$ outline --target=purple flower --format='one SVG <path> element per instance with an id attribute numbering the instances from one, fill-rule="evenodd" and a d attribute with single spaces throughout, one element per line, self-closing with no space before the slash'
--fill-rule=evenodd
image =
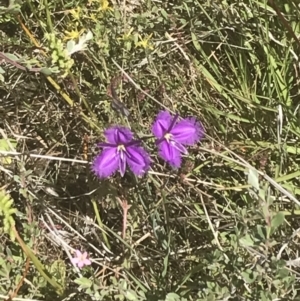
<path id="1" fill-rule="evenodd" d="M 152 126 L 152 132 L 157 139 L 156 143 L 159 149 L 159 155 L 167 162 L 172 166 L 178 168 L 181 164 L 181 154 L 188 154 L 187 150 L 184 146 L 190 146 L 196 144 L 204 135 L 204 130 L 201 124 L 193 117 L 188 118 L 178 121 L 178 115 L 173 116 L 167 111 L 161 111 L 158 115 L 155 121 Z"/>
<path id="2" fill-rule="evenodd" d="M 115 126 L 106 130 L 104 133 L 108 143 L 99 143 L 98 146 L 103 148 L 103 152 L 96 157 L 92 165 L 92 169 L 99 178 L 104 178 L 108 177 L 118 170 L 122 176 L 124 176 L 127 163 L 131 170 L 135 175 L 140 176 L 146 173 L 150 166 L 150 158 L 148 154 L 140 145 L 140 141 L 133 140 L 133 133 L 126 127 Z"/>
<path id="3" fill-rule="evenodd" d="M 76 266 L 76 264 L 79 268 L 83 268 L 84 266 L 91 265 L 91 261 L 88 259 L 88 255 L 87 252 L 82 253 L 80 250 L 75 250 L 76 256 L 73 256 L 75 257 L 71 259 L 72 264 Z"/>

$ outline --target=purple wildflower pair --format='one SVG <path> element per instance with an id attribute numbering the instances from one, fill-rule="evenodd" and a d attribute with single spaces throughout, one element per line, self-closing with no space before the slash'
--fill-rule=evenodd
<path id="1" fill-rule="evenodd" d="M 107 142 L 97 144 L 104 150 L 95 159 L 93 163 L 92 168 L 96 175 L 100 178 L 106 178 L 110 176 L 118 170 L 122 176 L 124 176 L 127 164 L 135 175 L 142 176 L 149 170 L 151 161 L 149 154 L 144 149 L 141 145 L 141 141 L 133 139 L 133 134 L 127 127 L 115 126 L 108 129 L 104 132 Z M 204 135 L 204 131 L 202 126 L 194 117 L 188 118 L 178 121 L 178 115 L 172 117 L 168 111 L 161 111 L 152 126 L 152 133 L 157 138 L 156 143 L 158 147 L 160 157 L 172 166 L 176 168 L 180 167 L 181 163 L 181 156 L 188 153 L 185 147 L 193 145 L 199 141 Z"/>

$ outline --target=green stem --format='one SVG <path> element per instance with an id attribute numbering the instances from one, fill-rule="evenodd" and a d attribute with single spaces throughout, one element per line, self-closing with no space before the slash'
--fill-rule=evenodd
<path id="1" fill-rule="evenodd" d="M 70 71 L 69 74 L 69 75 L 71 79 L 74 86 L 76 92 L 78 96 L 82 101 L 85 107 L 91 115 L 95 121 L 96 119 L 97 121 L 97 118 L 95 114 L 94 114 L 85 98 L 80 91 L 77 85 L 77 83 L 74 76 Z"/>
<path id="2" fill-rule="evenodd" d="M 48 5 L 48 0 L 44 0 L 44 3 L 46 11 L 47 26 L 50 33 L 53 33 L 53 26 L 50 13 Z"/>
<path id="3" fill-rule="evenodd" d="M 104 229 L 104 226 L 101 219 L 98 208 L 97 204 L 94 198 L 91 199 L 91 200 L 94 210 L 96 216 L 97 222 L 99 226 L 102 230 L 102 236 L 106 246 L 110 251 L 111 248 L 108 239 L 108 238 Z"/>
<path id="4" fill-rule="evenodd" d="M 64 292 L 64 288 L 55 279 L 43 265 L 41 262 L 34 254 L 21 238 L 15 228 L 13 228 L 16 238 L 18 241 L 24 253 L 31 259 L 33 264 L 39 272 L 44 279 L 55 289 L 58 295 L 62 296 Z"/>

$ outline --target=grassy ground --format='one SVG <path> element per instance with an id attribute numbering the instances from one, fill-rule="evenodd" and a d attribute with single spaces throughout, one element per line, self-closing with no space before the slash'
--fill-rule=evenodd
<path id="1" fill-rule="evenodd" d="M 300 174 L 299 167 L 299 62 L 300 8 L 296 0 L 271 0 L 219 1 L 202 0 L 164 1 L 48 0 L 16 2 L 0 1 L 0 150 L 1 156 L 0 237 L 0 300 L 198 300 L 300 300 L 298 258 Z M 202 122 L 206 132 L 205 138 L 197 146 L 191 147 L 180 170 L 173 170 L 158 157 L 152 139 L 148 146 L 154 163 L 147 176 L 138 179 L 128 171 L 123 179 L 118 174 L 106 180 L 97 180 L 90 170 L 90 163 L 98 151 L 94 145 L 103 139 L 103 130 L 113 124 L 129 125 L 138 135 L 149 135 L 153 118 L 164 108 L 184 116 L 194 116 Z M 74 249 L 88 252 L 93 264 L 80 270 L 71 265 Z M 128 119 L 111 107 L 114 91 L 130 112 Z"/>

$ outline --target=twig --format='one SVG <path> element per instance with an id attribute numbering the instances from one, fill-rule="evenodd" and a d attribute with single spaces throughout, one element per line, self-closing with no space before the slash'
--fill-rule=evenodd
<path id="1" fill-rule="evenodd" d="M 280 192 L 298 205 L 300 206 L 300 201 L 297 200 L 295 196 L 294 196 L 279 184 L 265 173 L 259 170 L 258 170 L 241 157 L 232 151 L 227 147 L 212 137 L 208 135 L 206 136 L 219 145 L 223 147 L 227 152 L 231 154 L 236 158 L 239 160 L 233 159 L 231 157 L 232 162 L 234 162 L 241 166 L 243 166 L 249 169 L 253 169 L 254 170 L 260 175 L 266 179 L 271 185 L 280 191 Z M 203 148 L 198 148 L 219 156 L 228 159 L 227 157 L 213 150 L 211 150 Z"/>
<path id="2" fill-rule="evenodd" d="M 27 275 L 30 267 L 30 259 L 28 256 L 26 259 L 25 265 L 25 269 L 21 278 L 18 284 L 16 289 L 15 290 L 11 295 L 6 301 L 11 301 L 16 300 L 15 298 L 18 294 L 19 291 L 22 286 Z"/>
<path id="3" fill-rule="evenodd" d="M 29 153 L 23 152 L 8 151 L 4 151 L 0 150 L 0 155 L 9 156 L 16 156 L 27 155 L 32 158 L 46 159 L 50 160 L 63 161 L 76 163 L 85 164 L 89 163 L 89 162 L 85 160 L 81 160 L 69 158 L 58 157 L 43 155 Z"/>
<path id="4" fill-rule="evenodd" d="M 15 61 L 9 58 L 2 52 L 0 52 L 0 58 L 2 57 L 3 59 L 17 68 L 23 71 L 38 72 L 39 72 L 44 68 L 31 68 L 25 67 L 21 65 Z"/>
<path id="5" fill-rule="evenodd" d="M 123 210 L 123 221 L 122 234 L 122 238 L 125 239 L 127 226 L 127 218 L 128 210 L 130 209 L 131 205 L 128 205 L 128 204 L 127 200 L 123 200 L 123 201 L 119 198 L 116 199 L 119 201 L 119 202 Z"/>
<path id="6" fill-rule="evenodd" d="M 273 0 L 268 0 L 269 3 L 271 7 L 275 10 L 277 15 L 283 24 L 286 29 L 293 38 L 298 45 L 299 46 L 300 46 L 300 42 L 295 33 L 293 29 L 286 19 L 285 18 L 281 12 L 279 8 L 275 3 Z"/>
<path id="7" fill-rule="evenodd" d="M 35 299 L 21 298 L 12 298 L 12 301 L 42 301 L 40 300 Z M 9 297 L 8 296 L 0 295 L 0 299 L 2 299 L 6 301 Z"/>
<path id="8" fill-rule="evenodd" d="M 147 96 L 154 101 L 160 106 L 161 106 L 165 109 L 174 114 L 175 114 L 174 111 L 170 110 L 167 106 L 164 105 L 148 93 L 139 87 L 139 85 L 135 83 L 135 82 L 123 68 L 113 59 L 112 60 L 112 61 L 116 66 L 124 75 L 128 80 L 130 82 L 134 85 L 134 87 L 145 95 Z"/>
<path id="9" fill-rule="evenodd" d="M 62 235 L 60 235 L 58 231 L 55 227 L 52 219 L 48 213 L 45 214 L 49 222 L 52 227 L 52 230 L 50 227 L 46 222 L 44 219 L 44 218 L 42 215 L 41 219 L 48 230 L 57 240 L 63 248 L 69 258 L 71 263 L 72 263 L 72 257 L 68 249 L 72 249 L 73 253 L 75 250 L 76 249 L 71 248 L 68 243 L 64 241 Z M 79 277 L 83 277 L 82 276 L 78 267 L 74 264 L 73 265 Z"/>
<path id="10" fill-rule="evenodd" d="M 61 95 L 66 102 L 67 102 L 69 106 L 73 107 L 75 102 L 71 99 L 71 98 L 66 92 L 62 90 L 58 83 L 50 76 L 46 76 L 46 78 L 52 86 L 56 89 L 57 93 Z M 20 15 L 18 16 L 17 17 L 19 22 L 22 28 L 31 41 L 35 46 L 40 48 L 39 44 L 31 33 L 23 23 Z M 92 119 L 83 112 L 82 111 L 79 113 L 83 120 L 91 126 L 91 127 L 99 132 L 103 131 L 102 130 Z M 45 51 L 41 50 L 41 53 L 46 56 L 47 55 Z"/>
<path id="11" fill-rule="evenodd" d="M 86 238 L 73 228 L 63 219 L 54 211 L 50 208 L 48 206 L 47 211 L 54 215 L 57 219 L 59 219 L 61 223 L 65 225 L 70 231 L 74 233 L 84 241 L 97 253 L 101 255 L 101 257 L 108 261 L 110 261 L 110 260 L 105 254 L 101 252 L 99 248 L 96 247 L 92 244 L 88 242 Z M 113 254 L 110 250 L 109 251 L 103 243 L 102 246 L 107 253 Z"/>

